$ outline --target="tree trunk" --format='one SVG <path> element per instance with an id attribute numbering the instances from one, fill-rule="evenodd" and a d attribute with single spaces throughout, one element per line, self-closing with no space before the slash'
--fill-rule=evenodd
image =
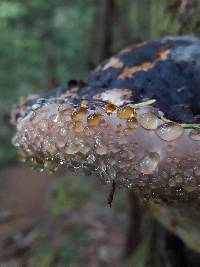
<path id="1" fill-rule="evenodd" d="M 93 37 L 94 35 L 91 52 L 91 57 L 89 60 L 89 64 L 90 68 L 93 68 L 97 66 L 101 61 L 105 59 L 111 55 L 112 45 L 112 33 L 113 17 L 115 8 L 113 0 L 97 0 L 96 8 L 96 12 L 94 22 Z"/>

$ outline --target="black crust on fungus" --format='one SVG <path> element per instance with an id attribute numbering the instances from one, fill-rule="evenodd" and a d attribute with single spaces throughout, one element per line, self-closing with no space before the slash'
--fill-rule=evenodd
<path id="1" fill-rule="evenodd" d="M 88 76 L 85 83 L 87 86 L 82 83 L 77 83 L 79 89 L 76 93 L 76 97 L 71 99 L 73 103 L 77 100 L 84 99 L 91 100 L 95 96 L 114 88 L 123 88 L 131 90 L 133 93 L 128 100 L 133 103 L 141 102 L 145 99 L 156 99 L 157 101 L 154 106 L 163 111 L 166 117 L 174 121 L 182 123 L 196 122 L 200 121 L 200 40 L 189 35 L 184 37 L 162 38 L 153 42 L 148 42 L 137 46 L 133 46 L 117 54 L 115 58 L 119 59 L 122 64 L 118 67 L 109 67 L 104 70 L 104 66 L 108 63 L 110 59 L 106 61 Z M 41 94 L 39 98 L 51 99 L 54 96 L 58 96 L 67 92 L 68 88 L 56 88 Z M 121 79 L 119 77 L 126 67 L 128 69 L 134 67 L 139 68 L 133 73 Z M 36 102 L 37 98 L 26 103 L 26 106 L 31 106 Z M 151 65 L 145 70 L 142 68 L 146 63 Z M 17 118 L 25 115 L 17 114 Z M 162 59 L 162 52 L 164 56 Z"/>

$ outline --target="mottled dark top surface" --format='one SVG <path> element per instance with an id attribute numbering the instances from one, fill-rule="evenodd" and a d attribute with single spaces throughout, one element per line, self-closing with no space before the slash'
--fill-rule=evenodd
<path id="1" fill-rule="evenodd" d="M 79 89 L 75 91 L 75 95 L 69 96 L 72 102 L 82 99 L 86 99 L 106 100 L 105 92 L 109 92 L 113 97 L 118 90 L 122 95 L 122 102 L 130 102 L 137 103 L 149 99 L 157 99 L 156 106 L 164 112 L 166 117 L 177 122 L 195 122 L 200 120 L 200 39 L 190 36 L 184 36 L 182 37 L 172 37 L 162 38 L 156 41 L 148 42 L 127 48 L 116 55 L 107 60 L 91 73 L 85 81 L 87 83 L 78 84 Z M 49 98 L 68 92 L 73 89 L 65 88 L 56 88 L 40 95 L 40 97 Z M 34 104 L 32 99 L 31 104 Z"/>

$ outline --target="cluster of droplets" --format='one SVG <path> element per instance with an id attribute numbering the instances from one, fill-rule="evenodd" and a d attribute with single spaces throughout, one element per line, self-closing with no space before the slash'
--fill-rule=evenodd
<path id="1" fill-rule="evenodd" d="M 23 161 L 29 161 L 35 169 L 42 170 L 47 169 L 53 172 L 61 165 L 65 165 L 70 169 L 77 170 L 81 169 L 87 174 L 94 174 L 99 175 L 102 180 L 107 183 L 116 180 L 121 184 L 133 189 L 142 191 L 146 194 L 149 195 L 162 193 L 161 187 L 165 188 L 166 194 L 172 192 L 172 189 L 180 195 L 182 191 L 191 192 L 196 191 L 200 175 L 200 171 L 197 166 L 197 162 L 191 158 L 191 160 L 186 159 L 182 165 L 174 156 L 170 161 L 170 156 L 166 161 L 166 166 L 160 168 L 161 158 L 162 154 L 159 149 L 147 150 L 134 140 L 134 135 L 137 131 L 148 131 L 154 134 L 157 139 L 166 144 L 165 153 L 169 154 L 174 152 L 175 148 L 174 142 L 184 134 L 184 130 L 181 125 L 173 122 L 164 122 L 160 118 L 156 109 L 148 107 L 137 109 L 132 105 L 128 104 L 120 107 L 110 103 L 105 103 L 98 108 L 94 106 L 90 107 L 88 101 L 84 100 L 76 107 L 66 103 L 61 104 L 53 103 L 49 103 L 37 109 L 34 107 L 27 117 L 22 120 L 18 125 L 18 132 L 13 139 L 13 143 L 20 148 L 19 158 Z M 200 141 L 200 130 L 190 130 L 188 135 L 191 141 Z M 172 169 L 176 170 L 180 167 L 181 173 L 174 171 L 172 174 Z M 194 166 L 190 174 L 186 170 L 191 170 L 191 166 Z"/>

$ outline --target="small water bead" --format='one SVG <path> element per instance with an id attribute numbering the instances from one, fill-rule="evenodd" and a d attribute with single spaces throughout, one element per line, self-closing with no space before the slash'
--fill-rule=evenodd
<path id="1" fill-rule="evenodd" d="M 76 111 L 75 111 L 71 114 L 71 118 L 75 121 L 80 121 L 84 118 L 86 117 L 87 113 L 88 112 L 86 107 L 81 106 L 79 107 L 78 107 Z"/>
<path id="2" fill-rule="evenodd" d="M 177 124 L 173 122 L 167 122 L 169 123 L 165 123 L 159 126 L 156 131 L 157 135 L 162 139 L 166 141 L 172 141 L 177 139 L 183 135 L 184 130 L 181 125 Z"/>
<path id="3" fill-rule="evenodd" d="M 49 139 L 45 139 L 43 143 L 44 150 L 45 150 L 51 154 L 55 152 L 56 150 L 55 144 L 51 141 Z"/>
<path id="4" fill-rule="evenodd" d="M 113 143 L 109 143 L 111 144 L 108 144 L 108 151 L 111 152 L 116 153 L 120 151 L 120 149 L 117 144 Z"/>
<path id="5" fill-rule="evenodd" d="M 94 114 L 90 114 L 87 118 L 87 120 L 88 126 L 92 127 L 93 126 L 98 126 L 100 122 L 100 114 L 96 113 L 92 113 Z"/>
<path id="6" fill-rule="evenodd" d="M 96 137 L 95 144 L 95 149 L 96 153 L 100 155 L 104 155 L 107 154 L 108 150 L 107 146 L 106 145 L 102 139 L 101 137 Z"/>
<path id="7" fill-rule="evenodd" d="M 101 118 L 99 124 L 101 126 L 105 128 L 107 128 L 109 126 L 108 122 L 104 119 Z"/>
<path id="8" fill-rule="evenodd" d="M 64 125 L 64 122 L 62 120 L 60 115 L 56 114 L 52 115 L 52 119 L 51 117 L 53 123 L 61 127 L 65 126 Z"/>
<path id="9" fill-rule="evenodd" d="M 113 158 L 108 158 L 107 161 L 108 164 L 111 165 L 116 165 L 116 160 Z"/>
<path id="10" fill-rule="evenodd" d="M 175 149 L 176 148 L 172 145 L 167 145 L 167 147 L 166 148 L 168 152 L 173 152 Z"/>
<path id="11" fill-rule="evenodd" d="M 176 174 L 178 175 L 175 175 L 174 180 L 175 178 L 175 182 L 178 184 L 181 184 L 183 181 L 183 179 L 181 175 L 180 174 Z"/>
<path id="12" fill-rule="evenodd" d="M 42 106 L 39 104 L 36 104 L 32 105 L 31 109 L 34 110 L 36 110 L 40 108 Z"/>
<path id="13" fill-rule="evenodd" d="M 101 178 L 105 183 L 109 183 L 113 181 L 116 177 L 116 173 L 115 169 L 111 166 L 109 166 L 102 162 L 99 166 L 98 169 L 99 174 Z"/>
<path id="14" fill-rule="evenodd" d="M 42 155 L 37 155 L 35 158 L 35 162 L 42 166 L 44 166 L 45 161 L 45 157 Z"/>
<path id="15" fill-rule="evenodd" d="M 15 135 L 12 139 L 11 143 L 12 141 L 12 143 L 15 147 L 19 147 L 20 146 L 19 141 L 17 135 Z"/>
<path id="16" fill-rule="evenodd" d="M 194 191 L 196 188 L 196 180 L 191 171 L 191 170 L 189 171 L 185 171 L 184 174 L 184 187 L 185 191 L 190 192 Z"/>
<path id="17" fill-rule="evenodd" d="M 122 124 L 118 124 L 117 123 L 116 128 L 121 129 L 123 128 Z"/>
<path id="18" fill-rule="evenodd" d="M 190 138 L 194 141 L 200 141 L 200 130 L 198 129 L 194 129 L 196 130 L 191 130 L 189 134 Z"/>
<path id="19" fill-rule="evenodd" d="M 89 136 L 93 136 L 94 135 L 94 131 L 89 127 L 85 127 L 84 130 L 84 134 L 89 137 Z"/>
<path id="20" fill-rule="evenodd" d="M 71 122 L 73 121 L 69 122 L 67 126 L 69 130 L 72 130 L 74 128 L 75 122 Z"/>
<path id="21" fill-rule="evenodd" d="M 134 152 L 128 151 L 128 159 L 131 160 L 135 158 L 136 156 L 136 154 Z"/>
<path id="22" fill-rule="evenodd" d="M 93 154 L 89 154 L 87 158 L 88 159 L 86 159 L 88 164 L 93 164 L 96 160 L 95 156 Z"/>
<path id="23" fill-rule="evenodd" d="M 193 178 L 191 181 L 187 181 L 184 185 L 185 192 L 186 190 L 188 193 L 193 192 L 196 188 L 196 182 Z"/>
<path id="24" fill-rule="evenodd" d="M 174 178 L 170 178 L 172 179 L 169 179 L 169 186 L 171 187 L 175 187 L 176 185 L 175 179 Z"/>
<path id="25" fill-rule="evenodd" d="M 128 167 L 127 166 L 126 162 L 122 161 L 119 161 L 118 163 L 118 167 L 121 169 Z"/>
<path id="26" fill-rule="evenodd" d="M 122 131 L 120 130 L 116 130 L 115 133 L 117 137 L 118 135 L 118 137 L 122 135 Z"/>
<path id="27" fill-rule="evenodd" d="M 160 157 L 158 153 L 156 152 L 151 152 L 143 158 L 140 163 L 140 169 L 141 173 L 145 174 L 149 174 L 153 173 L 156 169 L 160 160 Z"/>
<path id="28" fill-rule="evenodd" d="M 66 143 L 64 141 L 60 140 L 56 140 L 56 146 L 59 148 L 64 148 Z"/>
<path id="29" fill-rule="evenodd" d="M 166 162 L 168 163 L 172 163 L 173 162 L 173 158 L 169 157 L 167 157 Z"/>
<path id="30" fill-rule="evenodd" d="M 62 137 L 66 137 L 67 135 L 67 130 L 66 129 L 62 127 L 60 130 L 60 134 Z"/>
<path id="31" fill-rule="evenodd" d="M 40 146 L 42 143 L 44 139 L 43 135 L 39 134 L 35 137 L 34 142 L 34 143 L 36 146 Z"/>
<path id="32" fill-rule="evenodd" d="M 177 172 L 177 169 L 172 167 L 170 170 L 171 176 L 175 176 Z"/>
<path id="33" fill-rule="evenodd" d="M 84 128 L 82 122 L 78 121 L 76 121 L 74 125 L 74 130 L 76 133 L 80 133 L 83 132 Z"/>
<path id="34" fill-rule="evenodd" d="M 124 135 L 127 136 L 131 135 L 132 131 L 130 128 L 127 128 L 123 130 Z"/>
<path id="35" fill-rule="evenodd" d="M 62 104 L 58 107 L 58 111 L 62 114 L 70 113 L 70 115 L 73 109 L 71 105 L 69 104 Z"/>
<path id="36" fill-rule="evenodd" d="M 83 107 L 88 108 L 88 102 L 89 104 L 88 100 L 84 100 L 86 99 L 82 100 L 80 103 L 80 106 Z"/>
<path id="37" fill-rule="evenodd" d="M 150 130 L 154 130 L 157 129 L 158 125 L 158 119 L 155 113 L 151 111 L 146 113 L 145 113 L 139 116 L 138 120 L 141 126 L 146 129 Z"/>
<path id="38" fill-rule="evenodd" d="M 86 155 L 90 150 L 90 147 L 88 145 L 82 144 L 81 143 L 79 150 L 82 154 Z"/>
<path id="39" fill-rule="evenodd" d="M 138 123 L 136 118 L 129 118 L 127 121 L 127 126 L 131 129 L 136 129 L 138 127 Z"/>
<path id="40" fill-rule="evenodd" d="M 195 176 L 200 176 L 200 167 L 196 166 L 195 166 L 193 170 Z"/>
<path id="41" fill-rule="evenodd" d="M 59 127 L 63 127 L 64 126 L 64 122 L 60 119 L 57 123 L 57 124 Z"/>
<path id="42" fill-rule="evenodd" d="M 58 107 L 58 112 L 62 113 L 61 114 L 66 111 L 66 104 L 60 104 Z"/>
<path id="43" fill-rule="evenodd" d="M 73 141 L 75 144 L 81 145 L 83 143 L 83 139 L 79 136 L 76 136 Z"/>
<path id="44" fill-rule="evenodd" d="M 128 105 L 124 105 L 126 106 L 122 106 L 118 108 L 117 113 L 118 118 L 123 119 L 130 119 L 128 118 L 136 117 L 136 113 L 135 109 Z"/>
<path id="45" fill-rule="evenodd" d="M 103 108 L 106 112 L 108 115 L 109 113 L 109 115 L 117 109 L 117 106 L 111 103 L 106 103 L 103 107 Z"/>
<path id="46" fill-rule="evenodd" d="M 19 150 L 17 154 L 17 160 L 18 160 L 23 163 L 27 161 L 27 156 L 23 150 Z"/>
<path id="47" fill-rule="evenodd" d="M 47 160 L 46 162 L 45 160 L 44 166 L 48 171 L 52 173 L 56 172 L 59 166 L 59 164 L 54 160 Z"/>
<path id="48" fill-rule="evenodd" d="M 66 114 L 64 117 L 65 122 L 67 122 L 71 121 L 71 115 L 70 114 Z"/>
<path id="49" fill-rule="evenodd" d="M 100 143 L 95 144 L 95 150 L 98 155 L 104 155 L 108 153 L 108 149 L 106 145 L 102 142 L 98 142 Z"/>
<path id="50" fill-rule="evenodd" d="M 67 144 L 65 150 L 66 153 L 70 155 L 72 155 L 78 153 L 79 151 L 80 146 L 77 144 L 70 142 L 72 143 Z"/>
<path id="51" fill-rule="evenodd" d="M 60 118 L 58 114 L 53 114 L 51 117 L 52 122 L 57 123 Z"/>
<path id="52" fill-rule="evenodd" d="M 120 157 L 125 158 L 127 158 L 128 154 L 127 151 L 121 150 L 123 151 L 120 151 L 119 155 L 120 153 Z"/>
<path id="53" fill-rule="evenodd" d="M 39 123 L 39 127 L 41 131 L 47 131 L 48 129 L 48 121 L 43 119 L 43 121 L 42 119 Z"/>

